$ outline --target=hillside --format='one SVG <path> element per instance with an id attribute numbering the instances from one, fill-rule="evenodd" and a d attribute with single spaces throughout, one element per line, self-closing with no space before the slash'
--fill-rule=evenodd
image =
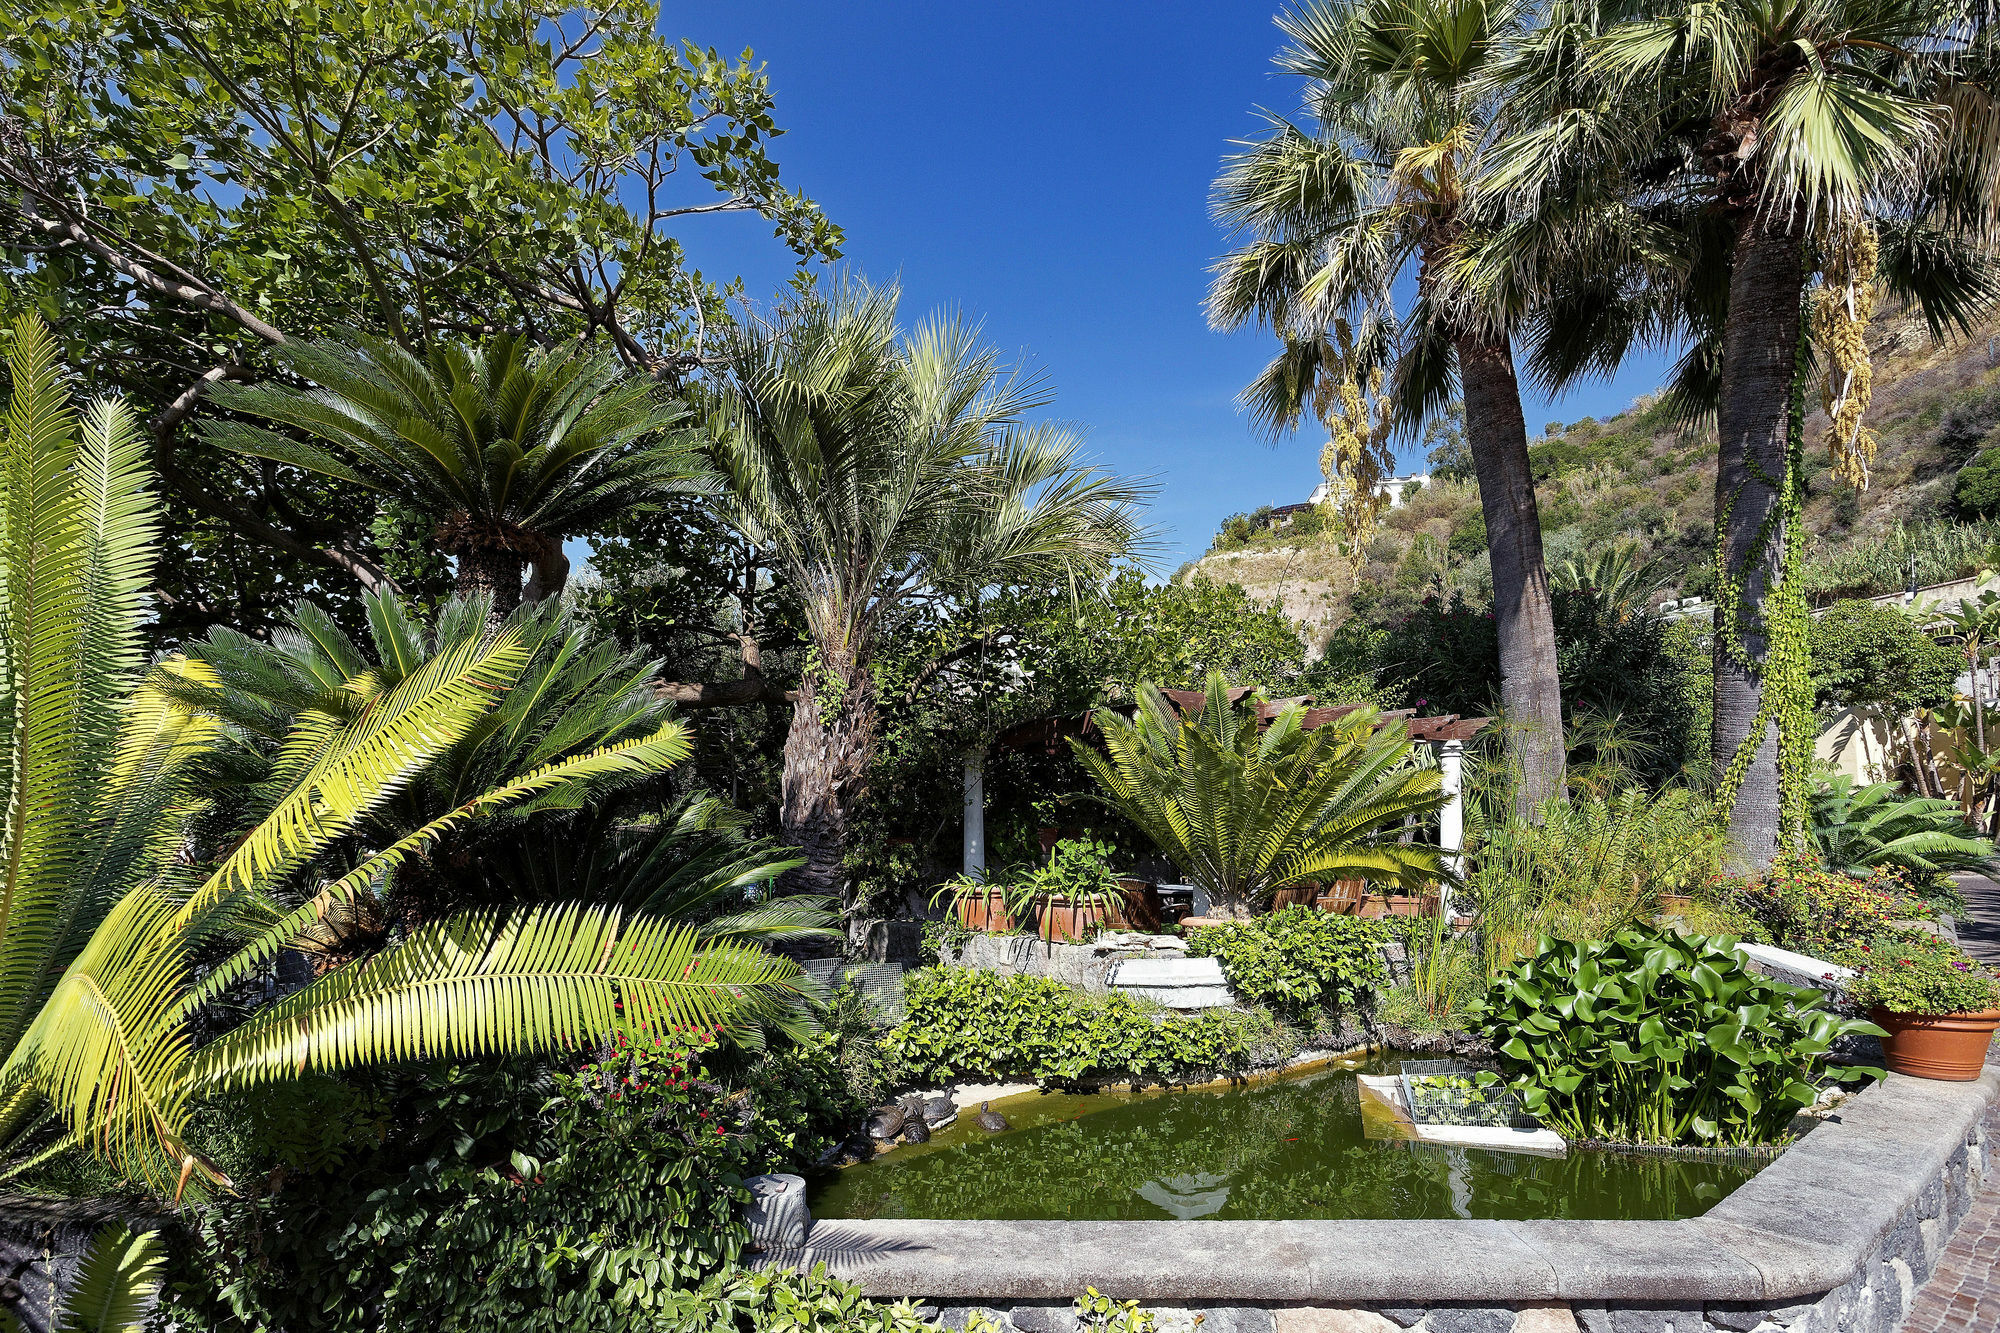
<path id="1" fill-rule="evenodd" d="M 1815 600 L 1891 590 L 1905 585 L 1914 560 L 1920 584 L 1956 577 L 2000 558 L 2000 525 L 1958 512 L 1953 486 L 1961 466 L 2000 437 L 2000 319 L 1980 328 L 1975 336 L 1938 347 L 1913 316 L 1879 318 L 1868 334 L 1877 385 L 1868 422 L 1882 438 L 1869 489 L 1858 493 L 1832 479 L 1822 438 L 1827 418 L 1816 410 L 1808 420 L 1810 564 Z M 1621 547 L 1655 566 L 1661 598 L 1708 593 L 1715 461 L 1713 431 L 1682 432 L 1651 399 L 1611 419 L 1555 424 L 1532 444 L 1547 556 L 1552 572 Z M 1199 571 L 1281 604 L 1316 644 L 1352 615 L 1378 621 L 1443 588 L 1480 601 L 1491 594 L 1476 487 L 1443 479 L 1385 516 L 1360 568 L 1352 571 L 1325 538 L 1288 528 L 1252 532 L 1245 522 L 1228 523 L 1208 552 L 1176 577 Z"/>

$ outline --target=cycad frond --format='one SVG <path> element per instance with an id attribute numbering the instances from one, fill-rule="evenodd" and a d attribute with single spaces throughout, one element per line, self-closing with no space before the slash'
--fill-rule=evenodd
<path id="1" fill-rule="evenodd" d="M 135 1233 L 123 1226 L 105 1228 L 92 1238 L 54 1325 L 63 1333 L 137 1333 L 153 1306 L 164 1271 L 165 1255 L 157 1232 Z"/>
<path id="2" fill-rule="evenodd" d="M 761 998 L 795 989 L 796 965 L 754 947 L 708 944 L 692 926 L 640 918 L 627 923 L 615 909 L 563 906 L 531 909 L 504 917 L 481 915 L 426 927 L 397 948 L 321 978 L 199 1051 L 190 1070 L 192 1082 L 214 1090 L 296 1076 L 306 1069 L 338 1069 L 382 1061 L 458 1057 L 576 1047 L 626 1021 L 645 1028 L 718 1026 Z"/>

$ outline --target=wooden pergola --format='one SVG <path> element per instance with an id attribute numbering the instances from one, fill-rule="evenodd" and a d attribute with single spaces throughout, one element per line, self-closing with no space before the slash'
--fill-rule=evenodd
<path id="1" fill-rule="evenodd" d="M 1446 803 L 1440 812 L 1440 844 L 1445 852 L 1447 867 L 1455 874 L 1463 872 L 1464 814 L 1464 756 L 1466 743 L 1492 722 L 1491 717 L 1465 717 L 1455 714 L 1418 716 L 1414 710 L 1381 710 L 1376 725 L 1403 722 L 1411 740 L 1431 745 L 1437 756 Z M 1057 715 L 1018 724 L 1001 733 L 991 744 L 965 756 L 963 873 L 983 878 L 985 872 L 984 795 L 984 758 L 990 750 L 1058 752 L 1069 738 L 1082 739 L 1098 732 L 1092 712 Z M 1360 704 L 1314 705 L 1313 695 L 1260 702 L 1257 713 L 1265 725 L 1290 708 L 1304 707 L 1303 726 L 1309 730 L 1324 726 L 1367 706 Z M 1185 715 L 1199 714 L 1207 699 L 1203 691 L 1168 689 L 1160 691 L 1177 710 Z M 1253 692 L 1253 687 L 1241 686 L 1227 691 L 1232 705 Z M 1135 702 L 1111 706 L 1128 715 L 1137 709 Z M 1449 913 L 1448 885 L 1444 910 Z"/>

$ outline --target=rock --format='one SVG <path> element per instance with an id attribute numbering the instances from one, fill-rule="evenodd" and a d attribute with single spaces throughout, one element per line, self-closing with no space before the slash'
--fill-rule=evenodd
<path id="1" fill-rule="evenodd" d="M 750 1247 L 754 1250 L 798 1248 L 804 1245 L 811 1218 L 806 1202 L 806 1184 L 802 1177 L 793 1174 L 773 1173 L 753 1176 L 744 1182 L 752 1197 L 746 1211 L 746 1222 L 750 1235 Z"/>
<path id="2" fill-rule="evenodd" d="M 1523 1306 L 1513 1327 L 1513 1333 L 1579 1333 L 1579 1326 L 1575 1316 L 1568 1305 L 1560 1303 Z"/>
<path id="3" fill-rule="evenodd" d="M 1425 1324 L 1428 1333 L 1510 1333 L 1516 1321 L 1516 1311 L 1511 1308 L 1446 1306 L 1432 1309 Z"/>
<path id="4" fill-rule="evenodd" d="M 954 1330 L 963 1330 L 966 1326 L 970 1315 L 975 1311 L 985 1316 L 990 1323 L 1004 1329 L 1009 1327 L 1004 1311 L 988 1306 L 944 1306 L 939 1312 L 935 1320 L 944 1328 Z"/>
<path id="5" fill-rule="evenodd" d="M 1007 1312 L 1012 1324 L 1021 1333 L 1076 1333 L 1079 1324 L 1072 1303 L 1020 1303 L 1012 1306 Z"/>
<path id="6" fill-rule="evenodd" d="M 1422 1321 L 1427 1312 L 1427 1307 L 1379 1307 L 1377 1311 L 1402 1328 L 1407 1329 L 1412 1328 Z"/>
<path id="7" fill-rule="evenodd" d="M 1276 1333 L 1397 1333 L 1397 1326 L 1373 1310 L 1357 1308 L 1300 1306 L 1296 1307 L 1280 1307 L 1275 1312 Z"/>

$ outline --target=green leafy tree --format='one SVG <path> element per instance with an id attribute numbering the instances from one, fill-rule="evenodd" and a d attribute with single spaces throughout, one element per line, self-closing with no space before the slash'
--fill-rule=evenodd
<path id="1" fill-rule="evenodd" d="M 1455 397 L 1480 494 L 1503 668 L 1501 676 L 1524 814 L 1563 786 L 1562 703 L 1549 584 L 1513 349 L 1519 306 L 1476 307 L 1452 276 L 1495 114 L 1490 69 L 1519 20 L 1517 8 L 1499 3 L 1444 4 L 1421 0 L 1316 0 L 1277 21 L 1290 40 L 1277 65 L 1306 81 L 1307 126 L 1276 118 L 1272 132 L 1229 161 L 1216 186 L 1216 213 L 1244 241 L 1217 265 L 1209 299 L 1211 321 L 1226 329 L 1261 321 L 1280 337 L 1281 351 L 1244 395 L 1255 418 L 1274 429 L 1290 428 L 1310 403 L 1327 414 L 1380 364 L 1394 358 L 1399 420 L 1411 428 Z M 1399 316 L 1389 295 L 1403 275 L 1415 278 L 1415 301 Z"/>
<path id="2" fill-rule="evenodd" d="M 495 625 L 521 602 L 524 564 L 536 567 L 530 597 L 556 596 L 567 581 L 563 539 L 597 530 L 618 516 L 646 511 L 665 496 L 688 489 L 700 470 L 686 432 L 675 430 L 685 413 L 643 377 L 626 375 L 608 349 L 592 352 L 573 344 L 538 352 L 514 335 L 502 334 L 476 345 L 439 342 L 421 359 L 390 339 L 358 333 L 342 340 L 288 343 L 272 353 L 280 367 L 320 387 L 306 392 L 275 385 L 218 385 L 210 394 L 223 408 L 300 431 L 306 440 L 234 419 L 205 422 L 204 437 L 226 450 L 299 468 L 398 498 L 435 523 L 435 539 L 458 560 L 457 592 L 485 596 Z"/>
<path id="3" fill-rule="evenodd" d="M 897 292 L 853 280 L 827 294 L 810 290 L 730 334 L 726 391 L 716 406 L 714 451 L 723 482 L 720 511 L 771 567 L 784 573 L 797 597 L 811 653 L 793 705 L 780 802 L 782 836 L 807 858 L 794 879 L 799 890 L 826 894 L 838 888 L 854 808 L 863 792 L 875 741 L 878 704 L 874 672 L 881 645 L 927 600 L 998 586 L 1093 583 L 1143 544 L 1135 509 L 1146 491 L 1082 463 L 1080 438 L 1065 428 L 1026 420 L 1048 397 L 1037 385 L 1009 377 L 970 327 L 940 318 L 903 337 L 896 326 Z"/>
<path id="4" fill-rule="evenodd" d="M 288 730 L 252 818 L 211 823 L 201 761 L 229 742 L 225 726 L 154 689 L 133 689 L 141 660 L 137 634 L 159 522 L 140 441 L 122 404 L 100 400 L 78 428 L 58 376 L 53 344 L 34 319 L 14 328 L 6 357 L 13 390 L 0 431 L 0 690 L 9 724 L 0 760 L 9 813 L 0 840 L 0 1177 L 78 1145 L 130 1178 L 169 1196 L 224 1179 L 190 1147 L 186 1128 L 196 1096 L 381 1062 L 550 1049 L 592 1041 L 613 1028 L 619 1006 L 686 1024 L 737 1021 L 794 986 L 796 967 L 753 946 L 706 942 L 694 927 L 570 903 L 466 915 L 421 925 L 363 963 L 337 967 L 229 1027 L 231 993 L 330 912 L 454 831 L 494 812 L 616 774 L 657 774 L 686 754 L 684 729 L 670 721 L 647 734 L 510 774 L 386 846 L 359 836 L 365 822 L 430 765 L 485 728 L 530 656 L 515 632 L 470 638 L 426 663 L 353 715 L 306 718 Z M 344 873 L 320 872 L 336 850 L 346 856 Z"/>
<path id="5" fill-rule="evenodd" d="M 1978 517 L 1992 517 L 2000 513 L 2000 449 L 1984 449 L 1960 469 L 1955 478 L 1953 498 L 1961 514 Z"/>
<path id="6" fill-rule="evenodd" d="M 262 0 L 191 5 L 162 0 L 31 0 L 0 13 L 0 306 L 39 309 L 95 384 L 120 388 L 149 408 L 173 537 L 164 550 L 162 636 L 171 640 L 215 622 L 266 628 L 316 582 L 322 595 L 405 577 L 396 567 L 413 534 L 377 528 L 384 509 L 365 492 L 222 455 L 181 427 L 214 384 L 259 376 L 268 348 L 356 329 L 388 337 L 420 356 L 434 343 L 517 327 L 539 344 L 599 336 L 632 368 L 673 381 L 707 362 L 727 296 L 687 263 L 679 236 L 717 213 L 761 216 L 802 261 L 837 255 L 841 233 L 779 177 L 771 87 L 760 65 L 660 34 L 660 8 L 647 0 L 337 0 L 305 6 Z"/>
<path id="7" fill-rule="evenodd" d="M 1813 618 L 1810 635 L 1813 685 L 1816 703 L 1822 710 L 1859 705 L 1877 705 L 1897 716 L 1950 703 L 1959 669 L 1959 654 L 1947 645 L 1938 644 L 1903 608 L 1856 599 L 1833 602 Z"/>
<path id="8" fill-rule="evenodd" d="M 1286 707 L 1269 719 L 1254 695 L 1239 703 L 1220 673 L 1209 675 L 1202 707 L 1183 714 L 1155 687 L 1144 686 L 1133 716 L 1102 708 L 1095 716 L 1105 750 L 1071 739 L 1071 746 L 1098 783 L 1106 800 L 1156 844 L 1192 882 L 1208 891 L 1220 910 L 1237 915 L 1291 883 L 1354 878 L 1413 887 L 1442 877 L 1442 855 L 1436 847 L 1397 841 L 1406 819 L 1433 815 L 1444 803 L 1437 769 L 1417 764 L 1405 729 L 1364 705 L 1309 729 L 1304 706 Z"/>

